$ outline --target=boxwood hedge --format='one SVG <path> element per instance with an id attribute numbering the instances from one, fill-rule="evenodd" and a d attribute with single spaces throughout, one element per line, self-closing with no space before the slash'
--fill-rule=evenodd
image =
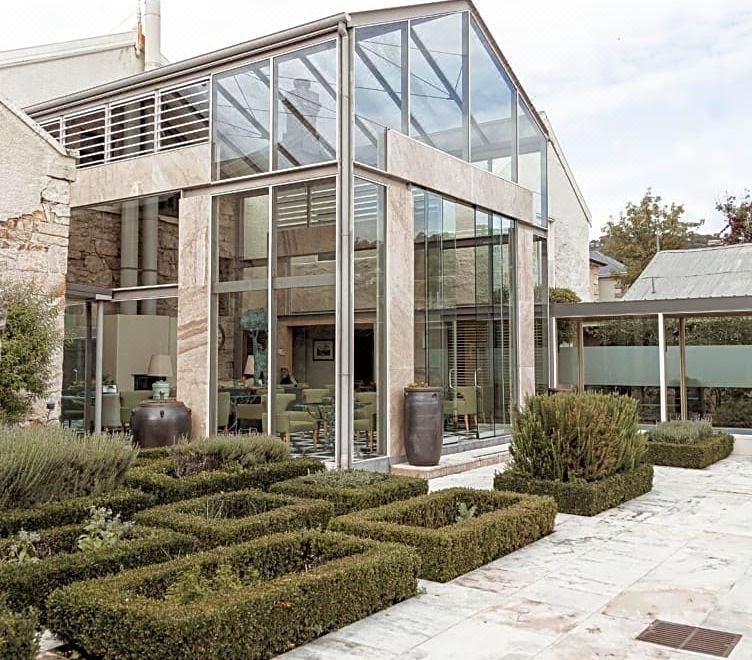
<path id="1" fill-rule="evenodd" d="M 92 506 L 108 508 L 121 515 L 123 519 L 128 519 L 137 511 L 150 507 L 158 503 L 157 497 L 137 490 L 122 488 L 107 494 L 82 497 L 50 502 L 31 508 L 19 508 L 0 512 L 0 537 L 12 535 L 22 529 L 36 530 L 83 522 L 89 515 L 89 510 Z"/>
<path id="2" fill-rule="evenodd" d="M 654 465 L 699 469 L 705 468 L 714 463 L 727 457 L 732 453 L 734 446 L 734 437 L 731 435 L 718 433 L 703 440 L 691 443 L 671 443 L 649 440 L 647 444 L 648 449 L 647 460 Z"/>
<path id="3" fill-rule="evenodd" d="M 566 482 L 537 479 L 524 475 L 512 469 L 496 474 L 494 480 L 494 488 L 501 491 L 510 491 L 551 496 L 555 499 L 560 512 L 587 516 L 591 516 L 648 492 L 652 489 L 653 473 L 653 466 L 649 464 L 642 464 L 632 471 L 618 474 L 593 482 L 580 481 Z"/>
<path id="4" fill-rule="evenodd" d="M 273 533 L 326 526 L 334 511 L 330 503 L 319 500 L 311 500 L 275 495 L 256 490 L 246 490 L 207 496 L 156 507 L 136 514 L 135 520 L 146 525 L 170 528 L 196 537 L 204 548 L 237 543 Z"/>
<path id="5" fill-rule="evenodd" d="M 333 503 L 336 515 L 342 515 L 349 512 L 371 508 L 428 493 L 428 482 L 424 479 L 401 476 L 393 476 L 370 472 L 358 471 L 330 471 L 325 473 L 308 475 L 275 484 L 270 488 L 271 492 L 280 493 L 293 496 L 328 500 Z"/>
<path id="6" fill-rule="evenodd" d="M 204 495 L 251 488 L 268 489 L 270 485 L 276 482 L 324 470 L 323 463 L 312 459 L 300 458 L 268 463 L 262 463 L 247 469 L 213 470 L 178 478 L 171 474 L 174 464 L 171 458 L 151 460 L 130 470 L 126 478 L 126 485 L 155 495 L 161 504 L 192 498 Z"/>
<path id="7" fill-rule="evenodd" d="M 17 613 L 5 608 L 4 599 L 0 597 L 0 660 L 35 660 L 39 652 L 38 618 L 35 611 L 29 610 L 23 613 Z"/>
<path id="8" fill-rule="evenodd" d="M 219 658 L 223 660 L 269 658 L 415 595 L 419 559 L 413 550 L 397 544 L 381 544 L 329 532 L 307 531 L 272 535 L 241 544 L 218 549 L 92 581 L 74 584 L 57 591 L 48 599 L 49 627 L 56 635 L 93 656 L 107 660 L 173 660 L 177 658 Z M 199 573 L 206 580 L 218 578 L 224 568 L 243 582 L 198 593 L 193 601 L 179 604 L 165 597 L 173 584 L 186 574 Z"/>
<path id="9" fill-rule="evenodd" d="M 330 529 L 377 540 L 399 542 L 416 548 L 421 559 L 420 577 L 434 581 L 445 582 L 476 568 L 532 542 L 552 531 L 556 514 L 556 506 L 552 498 L 461 488 L 453 488 L 368 510 L 353 513 L 333 519 L 330 524 Z"/>
<path id="10" fill-rule="evenodd" d="M 44 604 L 48 595 L 57 588 L 78 581 L 115 573 L 125 568 L 135 567 L 165 561 L 196 550 L 196 538 L 173 531 L 134 526 L 128 530 L 126 537 L 114 545 L 84 552 L 77 550 L 77 539 L 84 529 L 80 524 L 39 531 L 40 541 L 34 545 L 41 551 L 42 558 L 35 561 L 13 562 L 0 560 L 0 592 L 5 592 L 8 607 L 21 612 L 31 605 L 38 609 L 44 619 Z M 0 555 L 12 543 L 13 539 L 5 539 L 0 542 Z"/>

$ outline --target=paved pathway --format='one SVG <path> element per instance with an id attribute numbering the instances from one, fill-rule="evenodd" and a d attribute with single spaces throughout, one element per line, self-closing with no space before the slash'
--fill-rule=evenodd
<path id="1" fill-rule="evenodd" d="M 731 458 L 702 471 L 657 467 L 653 492 L 593 518 L 558 514 L 555 533 L 527 547 L 446 584 L 421 582 L 425 593 L 281 656 L 287 660 L 404 659 L 460 660 L 586 660 L 604 658 L 612 660 L 684 660 L 715 657 L 677 651 L 633 640 L 654 618 L 742 633 L 744 637 L 731 656 L 732 660 L 752 660 L 752 458 Z M 460 485 L 489 488 L 498 465 L 433 480 L 431 490 Z"/>

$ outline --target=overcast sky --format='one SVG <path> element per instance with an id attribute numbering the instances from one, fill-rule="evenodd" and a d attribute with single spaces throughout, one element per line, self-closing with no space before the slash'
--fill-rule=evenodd
<path id="1" fill-rule="evenodd" d="M 611 216 L 617 216 L 627 201 L 638 201 L 649 186 L 666 200 L 685 204 L 688 218 L 706 218 L 708 230 L 717 231 L 722 225 L 713 205 L 726 191 L 739 194 L 752 186 L 752 0 L 475 0 L 479 10 L 538 110 L 546 110 L 594 217 L 594 231 Z M 398 0 L 275 0 L 266 3 L 249 0 L 163 0 L 163 53 L 172 62 L 331 14 L 398 4 Z M 4 0 L 0 25 L 0 45 L 8 49 L 126 30 L 133 26 L 137 0 Z"/>

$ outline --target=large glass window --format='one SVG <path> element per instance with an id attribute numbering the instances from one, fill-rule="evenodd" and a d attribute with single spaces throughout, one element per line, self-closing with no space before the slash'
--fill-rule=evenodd
<path id="1" fill-rule="evenodd" d="M 445 388 L 444 416 L 444 443 L 448 444 L 500 434 L 508 429 L 514 369 L 511 301 L 513 297 L 513 265 L 510 247 L 512 222 L 500 216 L 451 201 L 429 192 L 416 190 L 414 198 L 415 244 L 415 379 Z"/>
<path id="2" fill-rule="evenodd" d="M 354 414 L 355 458 L 363 458 L 386 453 L 385 427 L 380 422 L 384 401 L 384 389 L 381 375 L 385 373 L 385 331 L 384 296 L 385 278 L 384 274 L 385 190 L 383 186 L 356 177 L 354 195 L 354 307 L 355 311 L 353 345 L 354 349 Z"/>
<path id="3" fill-rule="evenodd" d="M 546 196 L 547 174 L 546 153 L 547 143 L 543 134 L 524 103 L 520 100 L 518 107 L 518 184 L 534 192 L 534 209 L 536 222 L 543 226 L 547 226 L 547 209 Z"/>
<path id="4" fill-rule="evenodd" d="M 332 41 L 307 48 L 287 55 L 274 58 L 275 90 L 275 133 L 274 168 L 279 169 L 336 160 L 337 106 L 337 59 L 336 42 Z"/>
<path id="5" fill-rule="evenodd" d="M 213 153 L 214 177 L 220 179 L 254 174 L 269 171 L 270 148 L 270 62 L 266 60 L 214 76 L 213 85 L 214 104 L 213 125 Z"/>
<path id="6" fill-rule="evenodd" d="M 407 133 L 406 95 L 407 81 L 407 22 L 396 23 L 355 29 L 354 66 L 354 107 L 355 157 L 358 162 L 384 167 L 384 142 L 386 128 L 392 128 Z"/>
<path id="7" fill-rule="evenodd" d="M 464 36 L 468 19 L 468 13 L 455 13 L 433 18 L 414 20 L 410 24 L 410 71 L 411 135 L 421 141 L 463 159 L 468 159 L 469 148 L 467 135 L 468 103 L 466 86 L 468 81 L 468 59 Z"/>
<path id="8" fill-rule="evenodd" d="M 548 364 L 548 310 L 547 243 L 545 238 L 535 235 L 533 245 L 533 273 L 534 295 L 534 345 L 535 367 L 535 384 L 537 393 L 546 393 L 549 385 Z"/>
<path id="9" fill-rule="evenodd" d="M 514 180 L 513 164 L 515 160 L 515 105 L 516 93 L 513 86 L 480 30 L 475 21 L 471 20 L 469 43 L 471 68 L 470 89 L 470 110 L 471 161 L 475 164 L 508 180 Z"/>

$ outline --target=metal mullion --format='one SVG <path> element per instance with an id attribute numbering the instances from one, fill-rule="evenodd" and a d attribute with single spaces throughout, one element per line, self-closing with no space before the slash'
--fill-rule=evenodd
<path id="1" fill-rule="evenodd" d="M 273 287 L 273 283 L 277 270 L 277 261 L 276 256 L 277 248 L 274 230 L 275 187 L 271 186 L 267 188 L 268 192 L 267 212 L 268 216 L 267 233 L 267 252 L 268 258 L 267 277 L 267 404 L 268 433 L 273 437 L 276 431 L 275 401 L 276 395 L 276 389 L 271 375 L 276 373 L 277 328 L 276 294 Z"/>
<path id="2" fill-rule="evenodd" d="M 463 116 L 463 129 L 465 136 L 465 160 L 472 163 L 471 148 L 471 129 L 472 117 L 471 113 L 470 86 L 471 67 L 470 60 L 469 34 L 470 26 L 470 16 L 468 11 L 462 13 L 462 72 L 463 82 L 462 87 L 464 99 Z"/>

